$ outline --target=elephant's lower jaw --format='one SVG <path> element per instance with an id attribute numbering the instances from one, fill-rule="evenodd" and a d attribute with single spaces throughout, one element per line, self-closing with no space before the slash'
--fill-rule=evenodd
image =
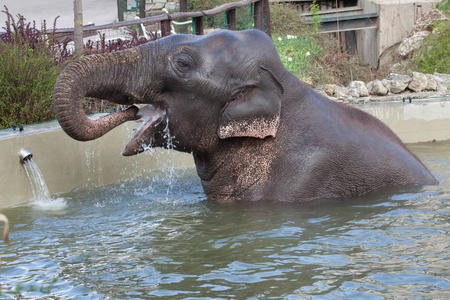
<path id="1" fill-rule="evenodd" d="M 144 120 L 144 124 L 139 128 L 137 132 L 134 136 L 129 142 L 124 149 L 122 153 L 123 156 L 132 156 L 140 153 L 144 151 L 147 147 L 151 145 L 151 142 L 158 130 L 158 126 L 162 124 L 166 119 L 166 109 L 158 106 L 152 105 L 147 106 L 139 109 L 138 116 L 140 116 L 140 119 Z"/>

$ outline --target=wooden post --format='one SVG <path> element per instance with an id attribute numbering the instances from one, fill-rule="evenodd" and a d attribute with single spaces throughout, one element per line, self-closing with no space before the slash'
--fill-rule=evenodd
<path id="1" fill-rule="evenodd" d="M 271 22 L 270 9 L 270 5 L 269 0 L 263 0 L 263 8 L 264 26 L 264 30 L 266 34 L 270 37 L 272 37 L 271 34 Z"/>
<path id="2" fill-rule="evenodd" d="M 226 11 L 226 15 L 228 28 L 230 30 L 236 30 L 236 11 L 235 9 L 231 9 L 231 10 Z"/>
<path id="3" fill-rule="evenodd" d="M 187 0 L 179 0 L 180 6 L 180 12 L 187 12 Z M 180 33 L 185 34 L 189 33 L 188 32 L 188 25 L 181 25 L 179 28 Z M 179 21 L 182 22 L 186 21 L 186 19 L 184 18 Z"/>
<path id="4" fill-rule="evenodd" d="M 83 23 L 82 4 L 82 0 L 74 0 L 74 34 L 75 52 L 78 53 L 84 52 L 83 51 L 84 46 L 83 41 Z"/>
<path id="5" fill-rule="evenodd" d="M 259 1 L 254 3 L 254 25 L 256 29 L 263 30 L 263 8 L 262 1 Z"/>
<path id="6" fill-rule="evenodd" d="M 145 8 L 146 1 L 144 0 L 139 0 L 139 18 L 141 18 L 141 19 L 146 17 Z"/>
<path id="7" fill-rule="evenodd" d="M 197 35 L 202 35 L 204 34 L 203 21 L 203 16 L 199 17 L 195 17 L 193 18 L 194 26 L 194 34 Z"/>
<path id="8" fill-rule="evenodd" d="M 125 21 L 124 20 L 123 14 L 125 10 L 126 12 L 126 1 L 124 4 L 124 0 L 117 0 L 118 14 L 118 18 L 119 22 L 121 21 Z"/>
<path id="9" fill-rule="evenodd" d="M 146 17 L 145 8 L 145 0 L 139 0 L 139 8 L 138 6 L 139 12 L 139 18 L 142 19 Z M 140 36 L 144 35 L 144 33 L 141 26 L 139 26 L 139 34 Z"/>
<path id="10" fill-rule="evenodd" d="M 170 21 L 171 20 L 165 20 L 160 22 L 161 28 L 161 35 L 162 37 L 169 36 L 171 34 Z"/>

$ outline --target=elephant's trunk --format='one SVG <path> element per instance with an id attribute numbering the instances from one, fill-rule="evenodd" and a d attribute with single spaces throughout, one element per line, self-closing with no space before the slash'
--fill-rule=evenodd
<path id="1" fill-rule="evenodd" d="M 140 49 L 131 49 L 122 52 L 85 56 L 69 65 L 61 73 L 54 87 L 54 107 L 57 119 L 65 132 L 74 139 L 81 141 L 88 141 L 98 138 L 124 122 L 137 119 L 138 107 L 132 106 L 124 111 L 111 114 L 96 120 L 92 120 L 85 115 L 83 108 L 83 97 L 93 97 L 108 100 L 118 104 L 128 105 L 137 102 L 141 102 L 143 96 L 142 89 L 142 77 L 136 76 L 145 76 L 139 71 Z"/>

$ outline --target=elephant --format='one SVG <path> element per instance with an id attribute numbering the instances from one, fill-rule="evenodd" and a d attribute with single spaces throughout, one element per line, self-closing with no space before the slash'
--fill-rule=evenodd
<path id="1" fill-rule="evenodd" d="M 82 142 L 95 139 L 122 123 L 142 118 L 146 121 L 126 146 L 123 155 L 128 156 L 137 154 L 150 147 L 169 147 L 166 131 L 170 132 L 172 148 L 178 151 L 192 153 L 201 184 L 208 199 L 222 203 L 236 203 L 246 201 L 275 201 L 298 202 L 320 199 L 357 197 L 380 189 L 437 184 L 436 180 L 423 164 L 386 125 L 374 117 L 357 108 L 330 100 L 307 87 L 285 68 L 270 37 L 259 29 L 241 31 L 219 30 L 204 36 L 186 35 L 174 35 L 156 40 L 128 50 L 82 57 L 65 67 L 54 86 L 54 106 L 57 118 L 63 130 L 71 137 Z M 97 120 L 88 119 L 82 108 L 83 97 L 94 97 L 129 106 L 126 110 L 110 114 Z"/>

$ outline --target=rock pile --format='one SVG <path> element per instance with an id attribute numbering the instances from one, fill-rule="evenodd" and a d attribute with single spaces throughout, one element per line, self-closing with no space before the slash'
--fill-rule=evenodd
<path id="1" fill-rule="evenodd" d="M 366 84 L 361 81 L 354 81 L 350 83 L 348 87 L 337 86 L 333 84 L 321 85 L 315 90 L 335 101 L 352 102 L 356 102 L 376 100 L 380 100 L 379 97 L 396 95 L 398 99 L 403 96 L 410 97 L 423 97 L 424 95 L 420 92 L 428 92 L 425 96 L 435 95 L 450 95 L 450 74 L 442 74 L 438 73 L 432 74 L 425 74 L 417 72 L 412 72 L 412 76 L 392 73 L 382 80 L 374 80 Z"/>

